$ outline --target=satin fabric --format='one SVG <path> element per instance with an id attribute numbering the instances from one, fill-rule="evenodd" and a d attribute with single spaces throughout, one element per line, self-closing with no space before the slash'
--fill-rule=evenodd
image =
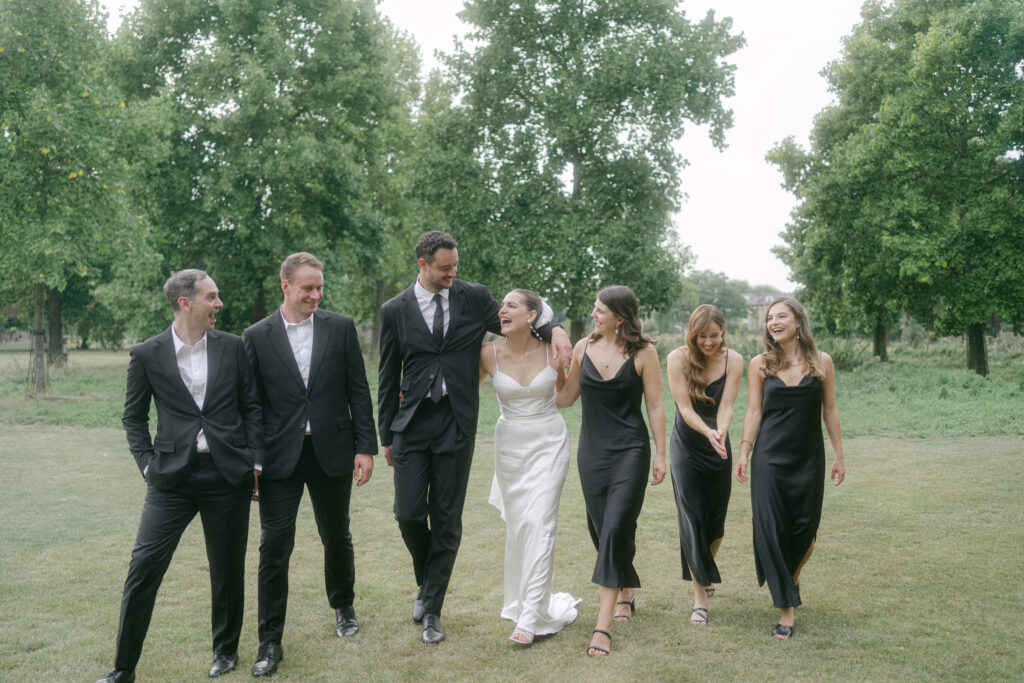
<path id="1" fill-rule="evenodd" d="M 578 618 L 576 606 L 580 601 L 567 593 L 551 593 L 554 570 L 554 550 L 560 498 L 570 459 L 567 428 L 555 405 L 556 370 L 547 365 L 526 387 L 498 370 L 493 377 L 493 385 L 502 411 L 495 428 L 495 471 L 489 500 L 500 512 L 506 524 L 503 605 L 500 617 L 516 622 L 517 627 L 538 635 L 554 634 Z"/>

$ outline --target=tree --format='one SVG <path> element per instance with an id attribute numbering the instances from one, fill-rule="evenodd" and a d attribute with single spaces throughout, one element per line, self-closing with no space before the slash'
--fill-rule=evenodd
<path id="1" fill-rule="evenodd" d="M 169 104 L 165 153 L 150 164 L 144 184 L 147 211 L 159 229 L 165 271 L 194 266 L 211 270 L 226 304 L 222 318 L 225 328 L 238 330 L 267 313 L 269 297 L 277 294 L 277 266 L 286 254 L 304 248 L 329 261 L 332 254 L 347 265 L 365 266 L 365 260 L 347 256 L 375 253 L 390 226 L 379 196 L 391 151 L 388 123 L 406 115 L 407 97 L 392 68 L 393 30 L 379 17 L 371 0 L 225 0 L 215 3 L 144 0 L 119 34 L 124 51 L 119 70 L 133 102 L 156 98 Z"/>
<path id="2" fill-rule="evenodd" d="M 48 299 L 51 304 L 51 344 L 61 344 L 61 295 L 70 279 L 85 275 L 143 238 L 129 212 L 123 186 L 123 166 L 117 152 L 117 132 L 126 121 L 126 106 L 100 66 L 107 46 L 104 22 L 94 3 L 75 0 L 24 0 L 0 4 L 0 131 L 0 271 L 4 272 L 0 290 L 5 299 L 31 303 L 33 311 L 33 392 L 38 395 L 46 392 L 44 309 Z"/>
<path id="3" fill-rule="evenodd" d="M 802 260 L 810 273 L 814 259 L 833 264 L 832 280 L 862 302 L 873 301 L 884 317 L 904 308 L 937 333 L 967 332 L 969 368 L 987 375 L 984 332 L 993 313 L 1024 330 L 1024 284 L 1019 276 L 1024 268 L 1024 159 L 1024 74 L 1020 71 L 1024 49 L 1024 5 L 993 0 L 932 2 L 924 0 L 897 0 L 891 3 L 867 2 L 862 21 L 846 41 L 843 57 L 826 70 L 839 104 L 820 115 L 807 164 L 789 164 L 787 177 L 804 201 L 786 236 L 791 259 Z"/>
<path id="4" fill-rule="evenodd" d="M 679 170 L 684 162 L 672 148 L 688 121 L 708 124 L 714 143 L 721 147 L 732 117 L 721 101 L 733 93 L 733 67 L 723 60 L 744 44 L 742 38 L 730 34 L 731 20 L 716 21 L 713 12 L 694 24 L 668 0 L 624 0 L 549 2 L 498 0 L 470 0 L 460 16 L 472 25 L 471 48 L 460 44 L 446 64 L 463 97 L 453 115 L 473 132 L 451 145 L 474 145 L 461 159 L 477 159 L 480 171 L 433 178 L 435 186 L 448 185 L 447 196 L 487 192 L 487 199 L 476 205 L 490 209 L 479 223 L 462 222 L 474 215 L 461 200 L 443 206 L 449 223 L 473 255 L 476 276 L 495 286 L 528 286 L 565 303 L 577 337 L 599 286 L 622 282 L 633 286 L 646 310 L 658 309 L 674 300 L 688 255 L 673 239 L 671 216 L 680 203 Z M 468 180 L 479 183 L 475 189 L 462 184 Z"/>

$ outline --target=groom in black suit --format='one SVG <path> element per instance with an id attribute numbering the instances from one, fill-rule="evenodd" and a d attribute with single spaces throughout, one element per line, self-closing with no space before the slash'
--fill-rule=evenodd
<path id="1" fill-rule="evenodd" d="M 423 624 L 422 642 L 437 643 L 446 637 L 439 618 L 461 538 L 463 509 L 476 436 L 479 388 L 478 370 L 481 341 L 488 330 L 500 334 L 499 305 L 485 286 L 456 279 L 458 256 L 456 240 L 442 231 L 423 233 L 415 249 L 420 273 L 413 284 L 383 305 L 379 375 L 379 430 L 386 460 L 394 469 L 395 495 L 394 511 L 405 543 L 412 556 L 414 572 L 419 591 L 413 606 L 412 621 Z M 559 356 L 568 359 L 572 348 L 560 327 L 554 331 Z M 547 339 L 553 335 L 548 326 L 539 330 Z"/>
<path id="2" fill-rule="evenodd" d="M 197 513 L 202 517 L 212 589 L 213 664 L 208 676 L 215 677 L 235 669 L 243 611 L 244 563 L 255 471 L 263 455 L 263 434 L 259 398 L 241 338 L 214 330 L 216 314 L 223 305 L 215 283 L 204 271 L 189 269 L 172 274 L 163 287 L 174 312 L 174 322 L 167 330 L 131 348 L 123 422 L 129 446 L 148 488 L 122 597 L 114 668 L 101 682 L 131 682 L 139 659 L 159 587 L 183 532 Z M 157 428 L 155 438 L 149 433 L 150 402 L 157 403 Z"/>
<path id="3" fill-rule="evenodd" d="M 304 488 L 308 490 L 324 552 L 325 580 L 329 605 L 335 610 L 337 636 L 353 636 L 360 630 L 354 609 L 354 552 L 349 527 L 349 508 L 353 477 L 360 486 L 371 478 L 377 445 L 372 406 L 364 364 L 353 321 L 349 317 L 318 309 L 323 292 L 323 264 L 311 254 L 300 252 L 289 256 L 282 264 L 279 277 L 284 298 L 281 308 L 246 330 L 243 338 L 255 373 L 264 412 L 266 455 L 260 480 L 260 512 L 262 532 L 258 581 L 259 653 L 251 673 L 256 677 L 273 674 L 284 654 L 281 645 L 287 605 L 289 560 L 294 546 L 297 515 Z"/>

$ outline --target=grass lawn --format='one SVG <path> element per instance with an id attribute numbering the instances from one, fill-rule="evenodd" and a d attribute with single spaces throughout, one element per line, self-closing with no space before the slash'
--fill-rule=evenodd
<path id="1" fill-rule="evenodd" d="M 304 500 L 292 563 L 289 617 L 284 640 L 285 659 L 275 680 L 411 679 L 558 680 L 840 679 L 847 680 L 943 679 L 1020 680 L 1024 667 L 1020 636 L 1024 626 L 1024 508 L 1017 470 L 1024 447 L 1019 369 L 993 361 L 993 375 L 972 394 L 973 377 L 931 365 L 927 359 L 894 356 L 892 364 L 868 364 L 838 379 L 849 475 L 843 487 L 827 489 L 816 553 L 802 573 L 803 607 L 798 609 L 795 640 L 783 644 L 768 637 L 776 617 L 767 588 L 757 588 L 752 558 L 749 489 L 736 483 L 719 561 L 724 581 L 713 601 L 707 630 L 689 626 L 692 588 L 681 580 L 675 510 L 669 482 L 650 489 L 639 524 L 637 568 L 643 582 L 636 620 L 613 628 L 613 656 L 599 661 L 583 655 L 597 611 L 597 590 L 589 581 L 595 554 L 587 534 L 578 475 L 573 465 L 563 494 L 554 587 L 582 598 L 579 620 L 560 634 L 523 649 L 506 640 L 513 624 L 499 620 L 504 532 L 498 513 L 486 503 L 493 468 L 490 429 L 496 410 L 487 385 L 482 401 L 481 429 L 464 518 L 464 538 L 442 618 L 450 638 L 437 647 L 424 647 L 408 615 L 414 593 L 411 565 L 392 515 L 392 475 L 381 458 L 373 480 L 353 495 L 352 512 L 357 558 L 357 604 L 362 632 L 352 640 L 337 639 L 323 589 L 322 554 L 308 502 Z M 95 680 L 111 667 L 121 589 L 145 490 L 118 426 L 127 354 L 87 353 L 71 355 L 71 369 L 51 375 L 54 394 L 78 398 L 24 401 L 26 356 L 0 353 L 0 469 L 4 484 L 0 545 L 0 680 Z M 203 680 L 210 662 L 209 581 L 199 522 L 185 534 L 162 586 L 138 673 L 140 680 Z M 255 506 L 250 524 L 246 609 L 239 671 L 226 680 L 246 680 L 256 651 L 256 572 L 259 531 Z M 941 398 L 925 388 L 946 373 L 947 396 Z M 741 395 L 732 436 L 736 442 L 746 398 Z M 953 405 L 941 420 L 927 417 L 948 399 Z M 578 409 L 565 413 L 573 433 L 578 429 Z M 900 386 L 891 392 L 881 381 L 888 376 Z"/>

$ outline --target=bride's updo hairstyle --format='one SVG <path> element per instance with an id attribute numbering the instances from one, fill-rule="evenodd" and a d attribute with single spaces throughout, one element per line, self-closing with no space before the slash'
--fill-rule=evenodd
<path id="1" fill-rule="evenodd" d="M 512 292 L 522 297 L 529 311 L 537 313 L 530 323 L 531 333 L 537 338 L 543 340 L 537 330 L 551 322 L 553 316 L 550 308 L 539 295 L 530 290 L 524 289 L 514 289 Z"/>

